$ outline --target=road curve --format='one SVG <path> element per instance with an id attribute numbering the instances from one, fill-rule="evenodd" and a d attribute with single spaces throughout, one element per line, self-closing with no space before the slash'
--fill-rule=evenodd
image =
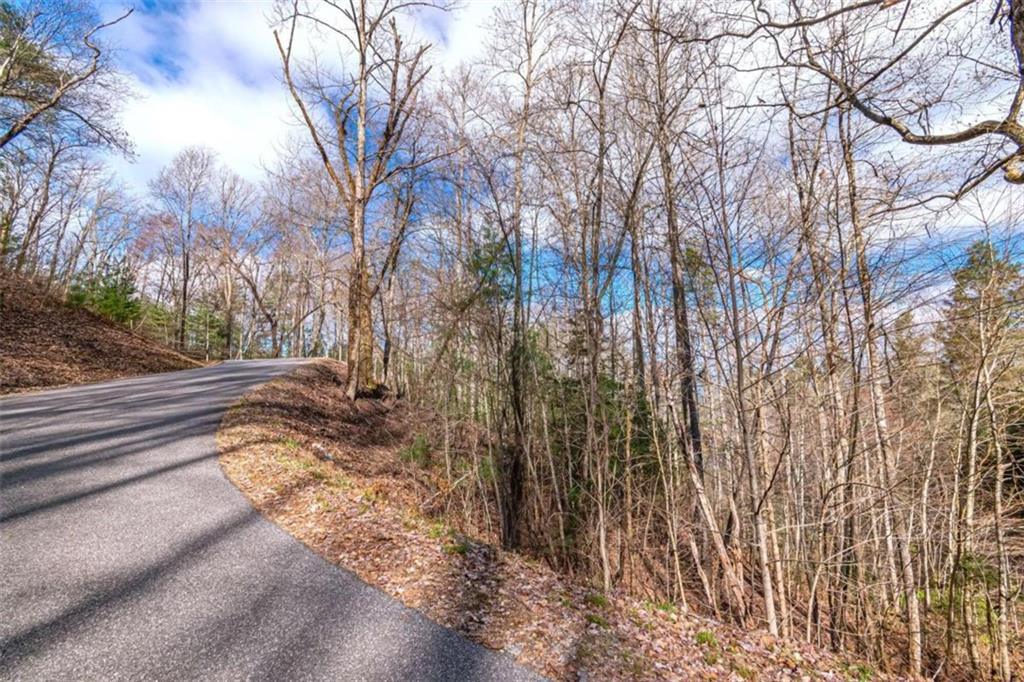
<path id="1" fill-rule="evenodd" d="M 327 562 L 256 513 L 219 469 L 214 435 L 224 410 L 247 390 L 295 366 L 293 361 L 248 361 L 0 399 L 0 680 L 179 680 L 523 680 L 536 678 L 506 657 L 483 648 L 434 623 Z"/>

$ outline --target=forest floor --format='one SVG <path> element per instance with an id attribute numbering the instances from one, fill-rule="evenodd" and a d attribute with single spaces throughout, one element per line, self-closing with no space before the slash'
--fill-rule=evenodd
<path id="1" fill-rule="evenodd" d="M 776 638 L 761 630 L 744 631 L 720 622 L 621 595 L 606 595 L 559 575 L 545 564 L 461 534 L 457 519 L 444 515 L 442 479 L 403 455 L 428 419 L 403 401 L 350 401 L 343 395 L 344 366 L 332 361 L 316 361 L 255 390 L 228 411 L 218 432 L 222 468 L 258 510 L 319 554 L 436 621 L 489 648 L 506 652 L 520 663 L 554 679 L 878 680 L 872 669 L 805 644 Z"/>
<path id="2" fill-rule="evenodd" d="M 0 394 L 107 380 L 145 374 L 195 368 L 203 364 L 84 309 L 66 305 L 31 282 L 20 278 L 1 278 L 0 283 Z"/>

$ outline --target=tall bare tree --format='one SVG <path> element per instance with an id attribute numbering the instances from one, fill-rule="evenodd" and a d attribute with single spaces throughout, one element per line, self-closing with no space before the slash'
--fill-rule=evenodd
<path id="1" fill-rule="evenodd" d="M 373 362 L 374 331 L 373 326 L 370 264 L 366 240 L 368 216 L 380 187 L 412 165 L 427 163 L 423 158 L 410 163 L 403 152 L 404 135 L 417 107 L 422 85 L 430 69 L 424 58 L 429 45 L 409 45 L 398 28 L 397 15 L 425 3 L 396 1 L 309 4 L 296 0 L 280 7 L 280 28 L 274 33 L 282 64 L 285 82 L 318 154 L 345 207 L 352 252 L 348 291 L 348 393 L 350 397 L 376 390 Z M 338 42 L 340 55 L 352 54 L 354 66 L 335 76 L 319 60 L 300 67 L 298 58 L 300 29 L 323 30 Z M 320 115 L 321 111 L 329 112 L 328 121 Z"/>
<path id="2" fill-rule="evenodd" d="M 151 191 L 159 206 L 173 226 L 173 249 L 180 261 L 178 301 L 178 320 L 177 343 L 183 349 L 186 345 L 186 328 L 189 308 L 190 286 L 193 274 L 193 255 L 198 233 L 202 225 L 208 223 L 211 217 L 210 194 L 216 160 L 210 150 L 202 147 L 190 147 L 180 152 L 158 175 L 151 184 Z"/>

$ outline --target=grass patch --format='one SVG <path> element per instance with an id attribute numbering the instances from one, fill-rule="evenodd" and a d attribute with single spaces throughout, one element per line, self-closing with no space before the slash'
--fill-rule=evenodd
<path id="1" fill-rule="evenodd" d="M 695 638 L 695 642 L 699 645 L 711 648 L 717 648 L 718 645 L 717 640 L 713 632 L 706 630 L 697 631 Z"/>
<path id="2" fill-rule="evenodd" d="M 733 666 L 733 671 L 740 677 L 745 680 L 752 680 L 756 678 L 756 671 L 753 669 L 741 663 L 738 663 Z"/>
<path id="3" fill-rule="evenodd" d="M 307 460 L 283 454 L 278 454 L 275 458 L 276 462 L 286 469 L 293 472 L 299 472 L 309 470 L 314 466 L 313 463 Z"/>
<path id="4" fill-rule="evenodd" d="M 874 676 L 874 670 L 870 666 L 863 664 L 852 664 L 848 666 L 846 671 L 850 678 L 859 682 L 869 682 Z"/>
<path id="5" fill-rule="evenodd" d="M 432 539 L 439 539 L 450 534 L 451 532 L 445 524 L 441 522 L 436 522 L 431 524 L 427 531 L 427 535 Z"/>
<path id="6" fill-rule="evenodd" d="M 325 495 L 321 493 L 317 493 L 314 498 L 315 504 L 319 510 L 329 512 L 333 510 L 333 506 L 329 499 Z"/>
<path id="7" fill-rule="evenodd" d="M 609 629 L 610 625 L 608 621 L 603 617 L 597 614 L 586 614 L 585 618 L 587 622 L 598 626 L 604 629 Z"/>
<path id="8" fill-rule="evenodd" d="M 353 486 L 352 481 L 345 475 L 337 472 L 328 482 L 328 486 L 342 490 L 348 490 Z"/>
<path id="9" fill-rule="evenodd" d="M 674 603 L 668 601 L 654 602 L 646 601 L 648 602 L 644 602 L 644 606 L 649 612 L 659 611 L 664 613 L 673 614 L 677 613 L 678 609 Z"/>
<path id="10" fill-rule="evenodd" d="M 377 483 L 372 483 L 362 490 L 361 497 L 362 501 L 372 506 L 373 505 L 386 499 L 386 491 Z"/>
<path id="11" fill-rule="evenodd" d="M 469 546 L 466 542 L 460 542 L 455 542 L 444 545 L 443 550 L 450 555 L 459 555 L 463 556 L 467 554 Z"/>

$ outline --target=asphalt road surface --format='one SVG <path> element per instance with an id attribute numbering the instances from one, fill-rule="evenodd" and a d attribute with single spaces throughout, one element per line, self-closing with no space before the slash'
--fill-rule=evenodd
<path id="1" fill-rule="evenodd" d="M 481 647 L 436 624 L 324 560 L 255 512 L 219 469 L 214 434 L 224 410 L 245 391 L 294 366 L 293 361 L 229 362 L 208 368 L 49 391 L 0 399 L 0 680 L 240 680 L 538 680 L 507 657 Z"/>

